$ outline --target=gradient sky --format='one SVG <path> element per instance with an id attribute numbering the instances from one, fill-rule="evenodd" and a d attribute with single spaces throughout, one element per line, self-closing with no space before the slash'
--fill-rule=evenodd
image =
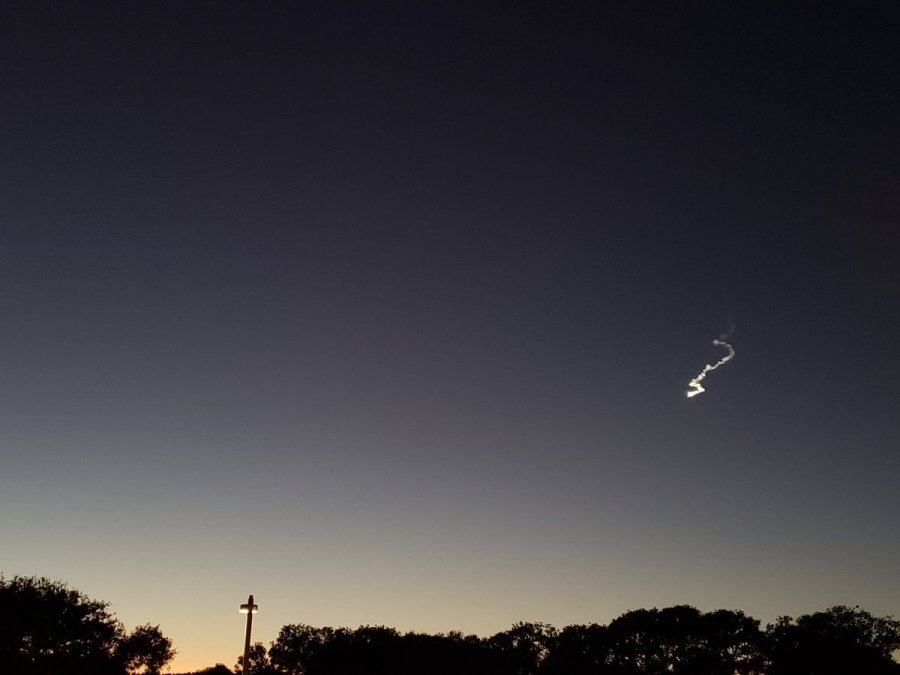
<path id="1" fill-rule="evenodd" d="M 705 610 L 736 607 L 766 622 L 847 602 L 878 614 L 899 614 L 900 346 L 898 52 L 889 18 L 865 3 L 466 3 L 450 2 L 229 3 L 225 2 L 5 3 L 0 11 L 0 514 L 0 571 L 61 579 L 111 607 L 126 624 L 159 623 L 179 651 L 173 671 L 235 662 L 244 638 L 238 606 L 252 592 L 261 606 L 253 637 L 268 643 L 285 623 L 394 626 L 401 630 L 495 633 L 520 620 L 603 624 L 627 609 L 688 603 Z M 731 321 L 737 357 L 705 379 L 706 394 L 685 399 L 687 382 L 724 351 L 710 344 Z"/>

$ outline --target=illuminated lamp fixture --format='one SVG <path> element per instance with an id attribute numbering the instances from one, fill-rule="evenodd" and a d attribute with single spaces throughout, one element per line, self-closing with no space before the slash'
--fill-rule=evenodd
<path id="1" fill-rule="evenodd" d="M 243 614 L 247 614 L 245 641 L 242 665 L 242 675 L 247 675 L 248 671 L 248 665 L 252 623 L 252 618 L 253 614 L 258 613 L 258 606 L 254 602 L 252 593 L 248 598 L 247 603 L 240 605 L 239 612 Z"/>

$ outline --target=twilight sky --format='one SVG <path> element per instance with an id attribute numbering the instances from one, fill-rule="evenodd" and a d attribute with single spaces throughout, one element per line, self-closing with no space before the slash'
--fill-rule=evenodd
<path id="1" fill-rule="evenodd" d="M 3 3 L 0 19 L 0 571 L 59 579 L 111 605 L 125 624 L 158 623 L 179 649 L 174 671 L 235 662 L 244 636 L 238 605 L 252 592 L 260 605 L 253 638 L 269 643 L 286 622 L 493 634 L 522 619 L 564 624 L 608 621 L 628 609 L 676 604 L 743 610 L 765 622 L 846 602 L 879 614 L 899 614 L 900 271 L 900 93 L 895 32 L 873 3 L 438 2 L 231 2 Z M 737 356 L 705 379 L 706 394 L 686 399 L 687 382 L 724 351 L 710 344 L 732 320 Z"/>

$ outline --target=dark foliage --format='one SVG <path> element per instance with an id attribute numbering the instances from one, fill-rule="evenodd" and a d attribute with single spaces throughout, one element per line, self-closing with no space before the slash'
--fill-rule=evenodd
<path id="1" fill-rule="evenodd" d="M 4 675 L 121 675 L 141 672 L 154 675 L 175 655 L 171 643 L 155 626 L 141 626 L 129 635 L 104 603 L 93 600 L 61 583 L 42 578 L 16 576 L 9 579 L 0 576 L 0 662 Z"/>
<path id="2" fill-rule="evenodd" d="M 117 646 L 116 651 L 130 673 L 141 672 L 147 675 L 158 675 L 165 664 L 172 660 L 175 654 L 171 640 L 164 636 L 158 627 L 147 624 L 136 628 L 133 632 L 123 638 Z"/>
<path id="3" fill-rule="evenodd" d="M 385 627 L 363 626 L 357 629 L 285 625 L 267 653 L 258 655 L 255 660 L 283 675 L 524 675 L 832 675 L 838 673 L 860 675 L 900 675 L 900 666 L 892 660 L 891 653 L 900 646 L 900 624 L 891 617 L 876 618 L 861 610 L 838 607 L 794 620 L 786 617 L 763 631 L 756 620 L 738 611 L 722 610 L 706 613 L 684 605 L 660 609 L 628 611 L 607 625 L 572 625 L 559 630 L 545 623 L 516 623 L 508 630 L 484 639 L 453 632 L 447 635 L 404 634 Z"/>
<path id="4" fill-rule="evenodd" d="M 858 607 L 837 606 L 826 611 L 801 616 L 795 620 L 790 617 L 782 617 L 767 629 L 767 652 L 771 660 L 768 675 L 793 675 L 797 673 L 809 673 L 813 675 L 842 675 L 848 673 L 871 675 L 887 675 L 900 672 L 900 666 L 891 659 L 892 652 L 900 648 L 900 623 L 891 617 L 877 618 Z"/>
<path id="5" fill-rule="evenodd" d="M 762 631 L 758 621 L 738 611 L 722 610 L 705 613 L 693 607 L 682 605 L 661 609 L 643 609 L 626 612 L 608 624 L 572 625 L 559 630 L 546 623 L 519 623 L 486 639 L 455 632 L 444 634 L 401 633 L 385 626 L 362 626 L 356 629 L 286 624 L 268 650 L 261 642 L 253 644 L 247 661 L 250 675 L 557 675 L 900 675 L 900 666 L 891 655 L 900 648 L 900 623 L 891 617 L 877 617 L 857 607 L 840 606 L 796 618 L 782 617 Z M 8 675 L 157 675 L 175 654 L 170 641 L 157 626 L 143 625 L 128 633 L 103 602 L 95 601 L 59 582 L 38 578 L 0 576 L 0 673 Z M 226 666 L 218 665 L 188 675 L 232 675 Z"/>
<path id="6" fill-rule="evenodd" d="M 277 675 L 278 671 L 272 666 L 266 649 L 263 643 L 257 642 L 250 646 L 247 659 L 248 663 L 247 671 L 248 675 Z M 240 675 L 243 671 L 243 656 L 239 656 L 236 664 L 233 670 L 234 675 Z"/>
<path id="7" fill-rule="evenodd" d="M 175 674 L 172 675 L 233 675 L 232 671 L 228 667 L 220 663 L 213 666 L 197 671 Z"/>
<path id="8" fill-rule="evenodd" d="M 432 675 L 456 675 L 463 673 L 470 675 L 513 675 L 514 671 L 504 667 L 506 663 L 499 653 L 479 638 L 455 633 L 444 635 L 432 635 L 413 633 L 402 635 L 392 628 L 363 626 L 355 630 L 343 628 L 315 628 L 301 624 L 285 625 L 269 650 L 270 662 L 282 673 L 293 675 L 412 675 L 426 672 Z"/>

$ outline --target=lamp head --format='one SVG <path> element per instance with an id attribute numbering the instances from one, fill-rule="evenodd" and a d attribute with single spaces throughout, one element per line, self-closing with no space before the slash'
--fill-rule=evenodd
<path id="1" fill-rule="evenodd" d="M 258 613 L 258 605 L 254 603 L 253 595 L 249 595 L 248 602 L 240 605 L 239 612 L 243 614 L 253 613 L 252 614 Z"/>

